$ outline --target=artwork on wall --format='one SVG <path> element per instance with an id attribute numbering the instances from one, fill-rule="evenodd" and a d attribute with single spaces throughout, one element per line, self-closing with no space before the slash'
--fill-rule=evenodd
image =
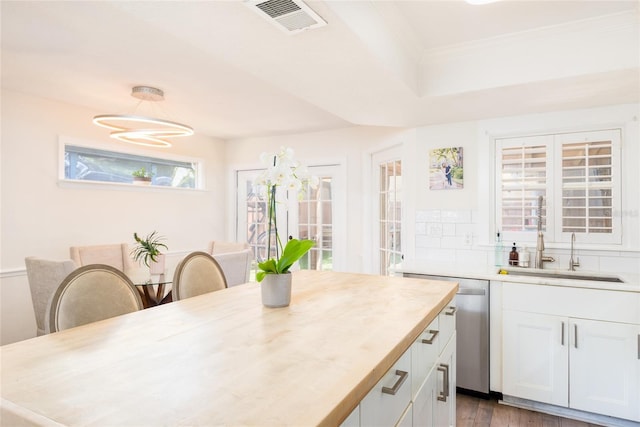
<path id="1" fill-rule="evenodd" d="M 429 188 L 432 190 L 440 190 L 461 189 L 464 187 L 463 172 L 463 147 L 452 147 L 450 148 L 440 148 L 431 150 L 429 162 L 430 171 L 429 178 Z"/>

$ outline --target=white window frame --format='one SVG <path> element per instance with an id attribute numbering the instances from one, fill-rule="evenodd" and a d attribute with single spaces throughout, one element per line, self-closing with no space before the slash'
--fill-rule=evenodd
<path id="1" fill-rule="evenodd" d="M 153 150 L 147 150 L 134 147 L 115 147 L 111 145 L 102 143 L 64 136 L 59 136 L 58 175 L 58 183 L 64 186 L 84 186 L 103 187 L 127 189 L 132 189 L 140 191 L 153 191 L 157 190 L 164 191 L 200 191 L 205 190 L 204 185 L 204 163 L 203 159 L 166 153 L 159 153 Z M 176 187 L 156 185 L 150 186 L 141 186 L 128 183 L 67 179 L 65 176 L 65 155 L 67 146 L 73 146 L 106 151 L 114 153 L 121 153 L 125 155 L 134 155 L 171 161 L 191 163 L 195 165 L 195 188 Z"/>
<path id="2" fill-rule="evenodd" d="M 562 232 L 562 144 L 574 142 L 589 142 L 607 139 L 612 141 L 611 165 L 612 169 L 612 181 L 611 185 L 613 202 L 612 207 L 612 233 L 588 233 L 587 242 L 599 245 L 622 245 L 622 223 L 620 214 L 623 204 L 621 197 L 622 170 L 621 165 L 621 129 L 606 129 L 590 131 L 557 133 L 550 135 L 537 135 L 514 137 L 495 138 L 494 142 L 495 156 L 495 165 L 493 170 L 495 187 L 495 206 L 494 215 L 497 231 L 501 233 L 502 240 L 507 243 L 515 242 L 519 244 L 536 244 L 536 232 L 526 232 L 504 231 L 502 225 L 502 182 L 501 178 L 502 164 L 502 148 L 509 146 L 547 144 L 547 160 L 546 197 L 543 204 L 546 208 L 546 214 L 544 232 L 546 244 L 563 243 L 570 243 L 572 232 Z"/>

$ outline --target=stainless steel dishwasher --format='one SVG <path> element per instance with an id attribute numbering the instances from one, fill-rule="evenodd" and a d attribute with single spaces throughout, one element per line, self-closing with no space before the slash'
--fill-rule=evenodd
<path id="1" fill-rule="evenodd" d="M 457 312 L 456 328 L 457 334 L 457 354 L 457 388 L 461 392 L 485 397 L 489 396 L 489 281 L 473 279 L 404 273 L 403 277 L 409 277 L 434 280 L 455 281 L 460 285 L 456 296 Z"/>

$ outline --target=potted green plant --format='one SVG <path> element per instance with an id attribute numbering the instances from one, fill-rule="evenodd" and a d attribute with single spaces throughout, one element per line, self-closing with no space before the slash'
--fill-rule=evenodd
<path id="1" fill-rule="evenodd" d="M 141 167 L 133 172 L 132 175 L 134 184 L 146 185 L 150 185 L 151 183 L 152 178 L 152 174 L 149 170 L 148 172 L 145 167 Z"/>
<path id="2" fill-rule="evenodd" d="M 284 248 L 278 232 L 276 213 L 276 201 L 278 187 L 291 192 L 300 193 L 305 191 L 308 185 L 315 188 L 318 182 L 318 178 L 309 174 L 306 169 L 293 159 L 293 149 L 283 147 L 278 154 L 271 155 L 264 153 L 260 157 L 267 167 L 261 175 L 257 178 L 256 182 L 265 193 L 267 203 L 268 221 L 267 259 L 259 263 L 256 275 L 256 281 L 261 282 L 262 302 L 266 307 L 281 307 L 289 305 L 291 296 L 291 279 L 290 268 L 314 246 L 315 242 L 311 240 L 289 239 Z M 271 235 L 275 235 L 275 242 L 271 241 Z"/>
<path id="3" fill-rule="evenodd" d="M 155 230 L 143 239 L 141 238 L 134 232 L 134 238 L 137 244 L 131 252 L 131 254 L 136 262 L 142 261 L 150 270 L 151 274 L 164 274 L 165 255 L 159 250 L 163 249 L 167 250 L 169 248 L 163 243 L 164 237 L 158 236 Z"/>

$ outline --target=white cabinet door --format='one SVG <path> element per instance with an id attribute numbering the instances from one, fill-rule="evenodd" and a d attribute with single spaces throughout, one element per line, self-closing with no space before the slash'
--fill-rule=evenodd
<path id="1" fill-rule="evenodd" d="M 414 401 L 412 406 L 413 412 L 413 427 L 432 427 L 436 426 L 435 421 L 435 408 L 437 400 L 437 376 L 442 374 L 434 367 L 429 374 L 414 398 Z"/>
<path id="2" fill-rule="evenodd" d="M 437 374 L 436 377 L 436 390 L 435 425 L 439 427 L 456 426 L 456 333 L 454 332 L 449 342 L 442 353 L 435 369 Z"/>
<path id="3" fill-rule="evenodd" d="M 421 334 L 411 347 L 411 373 L 412 395 L 414 398 L 426 379 L 428 374 L 432 370 L 438 359 L 439 353 L 439 343 L 440 333 L 438 323 L 438 317 L 436 317 L 426 329 Z"/>
<path id="4" fill-rule="evenodd" d="M 571 342 L 570 357 L 570 407 L 591 412 L 640 421 L 640 393 L 638 389 L 640 382 L 640 326 L 627 324 L 577 319 L 570 319 Z"/>
<path id="5" fill-rule="evenodd" d="M 411 401 L 411 381 L 405 381 L 410 378 L 411 364 L 411 353 L 408 349 L 393 366 L 362 400 L 360 404 L 360 420 L 361 426 L 393 426 L 398 422 Z"/>
<path id="6" fill-rule="evenodd" d="M 568 319 L 564 317 L 504 310 L 503 315 L 503 394 L 519 397 L 561 406 L 568 406 L 568 338 L 567 333 Z"/>

